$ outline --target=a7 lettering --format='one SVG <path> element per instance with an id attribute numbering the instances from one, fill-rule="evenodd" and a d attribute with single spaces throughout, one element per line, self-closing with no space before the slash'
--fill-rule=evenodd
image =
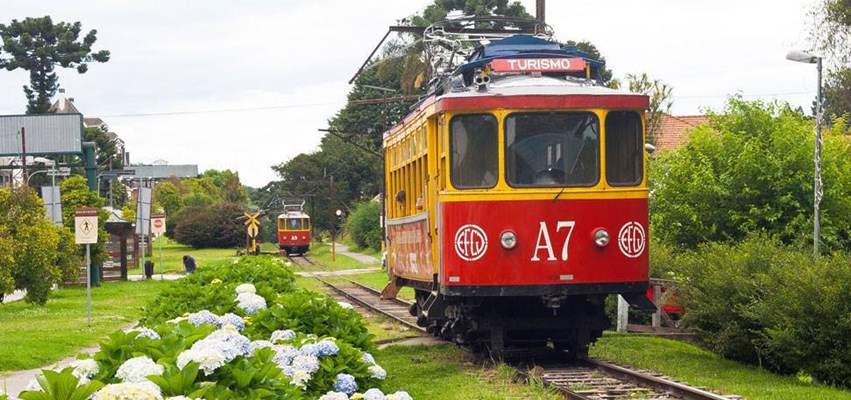
<path id="1" fill-rule="evenodd" d="M 541 221 L 539 232 L 537 237 L 535 251 L 530 261 L 540 261 L 538 254 L 540 250 L 546 250 L 548 256 L 546 260 L 549 261 L 556 261 L 556 259 L 546 223 L 547 222 Z M 568 261 L 568 246 L 572 232 L 575 226 L 575 221 L 557 221 L 556 232 L 557 233 L 563 229 L 561 228 L 568 228 L 567 234 L 563 243 L 561 257 L 562 261 Z"/>

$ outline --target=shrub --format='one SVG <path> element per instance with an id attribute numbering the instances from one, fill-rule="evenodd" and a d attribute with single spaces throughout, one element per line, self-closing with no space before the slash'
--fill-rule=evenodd
<path id="1" fill-rule="evenodd" d="M 259 337 L 268 336 L 276 330 L 287 329 L 319 336 L 330 336 L 364 350 L 372 350 L 374 346 L 371 341 L 374 336 L 368 332 L 362 316 L 353 309 L 343 307 L 336 301 L 324 295 L 302 290 L 298 290 L 281 295 L 272 306 L 252 317 L 252 324 L 247 330 L 248 335 L 252 337 Z"/>
<path id="2" fill-rule="evenodd" d="M 175 221 L 174 238 L 177 242 L 197 248 L 225 248 L 239 246 L 243 241 L 245 236 L 243 222 L 237 219 L 243 215 L 243 208 L 239 205 L 231 203 L 220 203 L 212 206 L 185 206 L 178 214 Z"/>
<path id="3" fill-rule="evenodd" d="M 235 288 L 241 283 L 254 283 L 258 295 L 263 296 L 269 304 L 279 295 L 292 289 L 295 277 L 291 270 L 287 269 L 280 259 L 269 256 L 258 256 L 256 257 L 243 257 L 232 263 L 223 263 L 200 269 L 195 273 L 177 281 L 157 296 L 145 309 L 145 316 L 141 322 L 145 324 L 158 324 L 194 311 L 207 310 L 218 315 L 237 311 Z"/>
<path id="4" fill-rule="evenodd" d="M 370 248 L 376 250 L 380 250 L 381 246 L 381 236 L 380 217 L 381 207 L 380 203 L 372 202 L 365 202 L 357 205 L 352 211 L 347 221 L 346 226 L 347 230 L 355 244 L 362 248 Z"/>

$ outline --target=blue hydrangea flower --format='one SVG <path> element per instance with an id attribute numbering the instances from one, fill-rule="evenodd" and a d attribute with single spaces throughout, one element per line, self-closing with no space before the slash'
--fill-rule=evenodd
<path id="1" fill-rule="evenodd" d="M 366 352 L 361 356 L 361 358 L 365 363 L 370 364 L 376 364 L 376 362 L 374 358 L 370 353 Z"/>
<path id="2" fill-rule="evenodd" d="M 190 314 L 188 318 L 189 322 L 196 326 L 207 323 L 209 324 L 218 325 L 219 317 L 207 310 L 203 310 L 196 313 Z"/>
<path id="3" fill-rule="evenodd" d="M 270 341 L 275 342 L 279 340 L 286 340 L 291 339 L 296 337 L 296 333 L 293 331 L 288 329 L 286 330 L 277 330 L 273 332 L 270 338 Z"/>
<path id="4" fill-rule="evenodd" d="M 364 394 L 364 400 L 387 400 L 385 395 L 380 390 L 376 388 L 374 388 L 367 390 Z"/>
<path id="5" fill-rule="evenodd" d="M 355 377 L 349 374 L 341 373 L 336 375 L 336 379 L 334 385 L 334 390 L 340 392 L 348 394 L 354 393 L 357 389 L 357 385 L 355 379 Z"/>
<path id="6" fill-rule="evenodd" d="M 232 313 L 228 313 L 223 315 L 219 318 L 217 326 L 221 328 L 222 327 L 228 324 L 232 325 L 240 331 L 244 329 L 245 325 L 242 317 Z"/>
<path id="7" fill-rule="evenodd" d="M 157 340 L 161 339 L 160 335 L 156 332 L 148 328 L 140 327 L 132 330 L 130 331 L 134 331 L 139 332 L 137 336 L 136 335 L 137 338 L 141 337 L 145 337 L 149 338 L 153 340 Z"/>
<path id="8" fill-rule="evenodd" d="M 315 345 L 319 356 L 330 356 L 335 355 L 340 351 L 338 346 L 335 342 L 326 339 L 321 341 Z"/>
<path id="9" fill-rule="evenodd" d="M 301 354 L 303 354 L 318 357 L 320 356 L 320 351 L 317 345 L 315 344 L 304 344 L 299 350 Z"/>
<path id="10" fill-rule="evenodd" d="M 290 365 L 295 357 L 300 354 L 298 350 L 293 346 L 285 345 L 274 349 L 276 349 L 276 354 L 272 361 L 276 363 L 282 368 Z"/>
<path id="11" fill-rule="evenodd" d="M 386 372 L 383 368 L 378 365 L 371 365 L 368 369 L 370 373 L 372 378 L 384 380 L 386 377 Z"/>

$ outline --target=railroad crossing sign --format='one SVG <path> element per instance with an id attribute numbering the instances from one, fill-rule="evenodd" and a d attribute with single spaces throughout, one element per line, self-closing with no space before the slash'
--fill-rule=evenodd
<path id="1" fill-rule="evenodd" d="M 98 208 L 77 208 L 75 214 L 75 244 L 93 244 L 97 243 L 98 237 Z"/>
<path id="2" fill-rule="evenodd" d="M 251 214 L 244 212 L 246 219 L 244 223 L 246 227 L 246 232 L 248 236 L 252 238 L 256 237 L 259 231 L 259 223 L 258 218 L 264 213 L 261 211 Z"/>
<path id="3" fill-rule="evenodd" d="M 151 233 L 156 237 L 158 237 L 166 232 L 165 214 L 154 214 L 151 218 Z"/>

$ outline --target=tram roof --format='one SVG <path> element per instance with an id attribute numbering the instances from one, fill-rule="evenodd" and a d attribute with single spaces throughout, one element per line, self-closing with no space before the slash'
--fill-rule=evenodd
<path id="1" fill-rule="evenodd" d="M 310 218 L 309 215 L 301 211 L 289 211 L 278 215 L 279 220 L 280 219 L 301 218 Z"/>

